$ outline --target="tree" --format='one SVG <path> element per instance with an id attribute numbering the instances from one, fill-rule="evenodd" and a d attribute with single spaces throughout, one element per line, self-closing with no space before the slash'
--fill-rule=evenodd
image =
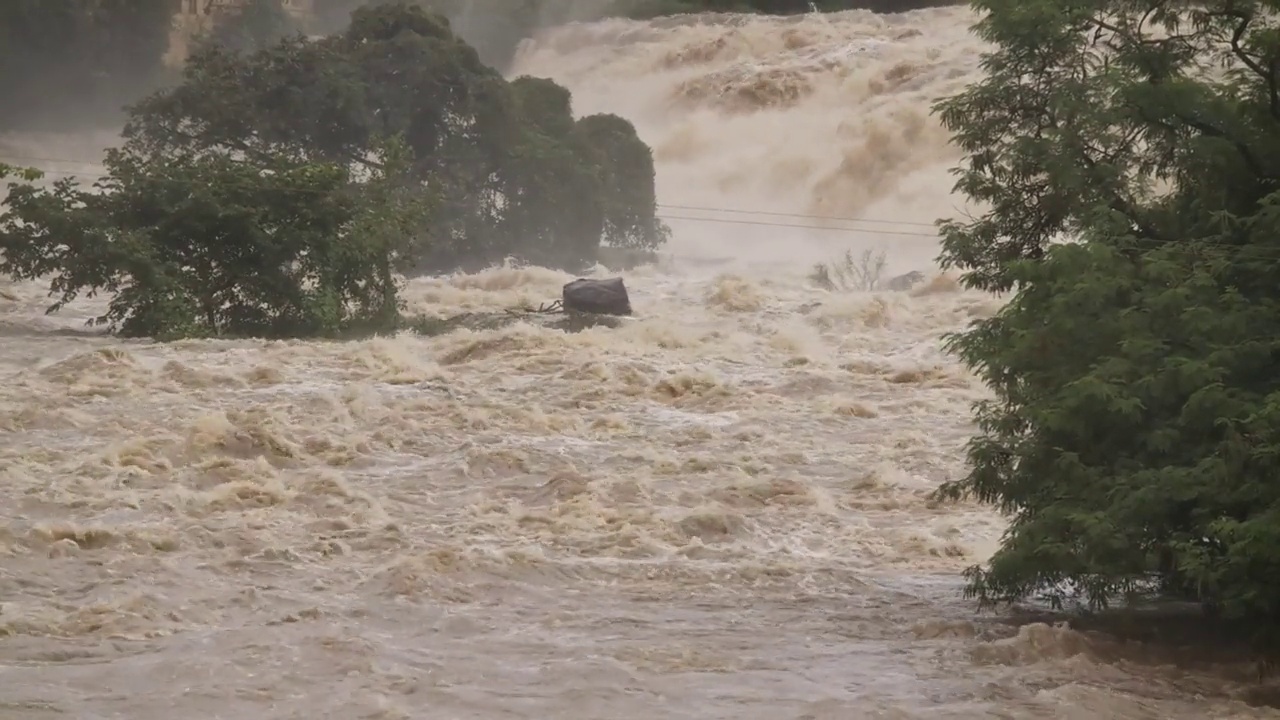
<path id="1" fill-rule="evenodd" d="M 32 168 L 24 168 L 4 163 L 0 163 L 0 180 L 11 177 L 17 178 L 28 183 L 32 183 L 39 180 L 43 177 L 43 173 L 36 169 Z"/>
<path id="2" fill-rule="evenodd" d="M 54 126 L 81 127 L 108 117 L 119 117 L 123 106 L 144 94 L 163 78 L 162 58 L 169 45 L 174 9 L 173 0 L 6 0 L 0 3 L 0 98 L 0 131 Z"/>
<path id="3" fill-rule="evenodd" d="M 180 85 L 153 94 L 130 109 L 122 148 L 107 152 L 107 177 L 90 193 L 68 178 L 48 189 L 13 185 L 0 222 L 0 271 L 18 278 L 52 277 L 55 310 L 84 292 L 114 295 L 101 320 L 126 334 L 167 338 L 201 335 L 330 336 L 360 327 L 388 328 L 396 323 L 395 273 L 449 270 L 467 261 L 487 262 L 511 255 L 568 267 L 591 261 L 602 239 L 649 248 L 665 240 L 667 231 L 654 214 L 652 157 L 628 122 L 607 116 L 573 119 L 568 91 L 546 79 L 508 83 L 450 31 L 447 21 L 404 3 L 358 9 L 346 33 L 314 41 L 295 35 L 248 54 L 215 43 L 202 46 L 187 62 Z"/>
<path id="4" fill-rule="evenodd" d="M 375 137 L 403 135 L 412 156 L 412 174 L 441 200 L 427 233 L 434 240 L 418 260 L 419 272 L 445 271 L 462 265 L 485 264 L 511 254 L 568 268 L 591 262 L 602 239 L 650 248 L 665 242 L 667 230 L 655 216 L 652 155 L 627 121 L 614 121 L 609 134 L 579 132 L 571 113 L 568 92 L 551 81 L 512 84 L 481 62 L 475 50 L 453 34 L 447 19 L 407 3 L 385 3 L 356 9 L 346 32 L 314 41 L 292 36 L 262 51 L 244 56 L 211 46 L 191 56 L 182 85 L 145 101 L 126 133 L 157 147 L 235 150 L 260 155 L 282 154 L 331 162 L 360 162 Z"/>
<path id="5" fill-rule="evenodd" d="M 615 115 L 593 115 L 574 121 L 569 91 L 550 80 L 525 76 L 510 83 L 523 128 L 501 191 L 504 199 L 503 231 L 531 248 L 525 259 L 547 265 L 574 265 L 592 259 L 602 239 L 615 247 L 651 249 L 665 240 L 669 231 L 655 216 L 654 168 L 651 151 L 636 135 L 631 123 Z"/>
<path id="6" fill-rule="evenodd" d="M 357 182 L 348 166 L 281 156 L 241 160 L 216 152 L 183 153 L 157 152 L 133 139 L 122 148 L 109 151 L 105 162 L 108 173 L 93 192 L 81 190 L 74 179 L 57 179 L 50 191 L 23 184 L 11 185 L 7 211 L 0 218 L 0 271 L 20 280 L 52 276 L 53 312 L 82 294 L 112 293 L 107 312 L 95 320 L 127 335 L 169 339 L 198 336 L 328 337 L 354 329 L 391 329 L 399 318 L 393 265 L 425 209 L 419 190 L 409 192 L 396 173 L 404 164 L 402 148 L 393 142 L 380 147 L 382 166 L 371 178 Z"/>
<path id="7" fill-rule="evenodd" d="M 611 246 L 635 249 L 652 249 L 669 237 L 669 231 L 654 214 L 656 195 L 653 179 L 655 172 L 651 149 L 637 136 L 630 122 L 614 114 L 598 114 L 581 118 L 575 125 L 575 132 L 580 139 L 585 154 L 592 158 L 591 166 L 598 169 L 595 177 L 603 205 L 604 239 Z"/>
<path id="8" fill-rule="evenodd" d="M 940 489 L 944 497 L 976 496 L 1013 514 L 1001 547 L 984 567 L 971 567 L 969 591 L 986 602 L 1010 601 L 1041 591 L 1058 604 L 1078 592 L 1095 608 L 1154 586 L 1196 601 L 1227 618 L 1246 621 L 1274 640 L 1280 612 L 1280 373 L 1280 245 L 1280 29 L 1266 2 L 1219 0 L 1193 5 L 1157 0 L 978 0 L 978 33 L 995 47 L 981 60 L 987 77 L 936 108 L 966 154 L 956 188 L 986 210 L 971 221 L 943 223 L 943 265 L 962 268 L 969 287 L 1014 294 L 1001 312 L 948 339 L 951 348 L 988 383 L 996 397 L 977 406 L 979 433 L 968 446 L 969 475 Z"/>

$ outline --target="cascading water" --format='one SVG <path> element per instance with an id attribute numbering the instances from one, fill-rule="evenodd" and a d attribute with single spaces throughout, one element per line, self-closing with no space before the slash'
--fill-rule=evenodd
<path id="1" fill-rule="evenodd" d="M 1200 651 L 1179 671 L 1177 654 L 1035 623 L 1018 628 L 978 617 L 959 595 L 961 569 L 990 553 L 1004 525 L 989 507 L 933 505 L 929 491 L 962 471 L 970 405 L 987 391 L 939 347 L 939 335 L 998 309 L 999 299 L 964 292 L 929 268 L 938 246 L 930 222 L 963 209 L 945 170 L 958 159 L 928 106 L 974 77 L 980 46 L 968 33 L 969 11 L 953 8 L 880 16 L 859 12 L 779 18 L 709 15 L 638 22 L 605 19 L 547 30 L 520 47 L 511 72 L 551 76 L 571 88 L 578 113 L 613 112 L 631 119 L 656 153 L 661 211 L 676 231 L 667 260 L 626 274 L 638 317 L 622 326 L 567 334 L 533 325 L 343 343 L 230 341 L 124 342 L 82 330 L 103 301 L 89 298 L 46 317 L 44 284 L 0 282 L 0 717 L 55 717 L 436 718 L 650 718 L 840 720 L 848 718 L 1265 718 L 1278 714 L 1241 703 L 1243 672 Z M 553 299 L 569 276 L 539 268 L 498 268 L 410 284 L 409 310 L 447 315 Z M 826 292 L 808 282 L 809 263 L 875 247 L 887 250 L 891 271 L 923 270 L 931 279 L 910 292 Z M 7 153 L 92 161 L 47 138 L 4 138 Z"/>

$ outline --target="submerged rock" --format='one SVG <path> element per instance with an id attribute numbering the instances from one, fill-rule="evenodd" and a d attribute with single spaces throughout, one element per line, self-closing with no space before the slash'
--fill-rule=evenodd
<path id="1" fill-rule="evenodd" d="M 627 291 L 623 279 L 617 277 L 605 279 L 577 279 L 563 285 L 562 298 L 563 307 L 566 311 L 602 315 L 629 316 L 632 312 Z"/>
<path id="2" fill-rule="evenodd" d="M 500 329 L 519 322 L 526 322 L 565 332 L 572 333 L 599 326 L 618 328 L 631 313 L 628 293 L 621 278 L 611 278 L 606 280 L 578 279 L 564 285 L 562 301 L 537 307 L 527 306 L 500 311 L 482 312 L 467 312 L 445 317 L 416 316 L 403 318 L 400 327 L 427 336 L 443 335 L 462 329 L 477 331 Z"/>

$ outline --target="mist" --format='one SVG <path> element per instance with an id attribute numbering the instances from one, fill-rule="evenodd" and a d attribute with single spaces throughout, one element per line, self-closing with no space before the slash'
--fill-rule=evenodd
<path id="1" fill-rule="evenodd" d="M 968 32 L 968 8 L 948 8 L 885 16 L 862 10 L 787 18 L 729 15 L 643 21 L 613 19 L 546 30 L 520 47 L 510 73 L 548 76 L 572 90 L 575 113 L 615 112 L 629 119 L 654 153 L 660 214 L 674 229 L 669 251 L 687 262 L 752 263 L 767 267 L 828 262 L 849 252 L 885 251 L 890 275 L 932 267 L 939 248 L 933 221 L 969 210 L 952 191 L 949 170 L 961 157 L 930 108 L 934 100 L 962 89 L 978 72 L 979 46 Z M 919 30 L 926 17 L 933 24 L 927 34 Z"/>

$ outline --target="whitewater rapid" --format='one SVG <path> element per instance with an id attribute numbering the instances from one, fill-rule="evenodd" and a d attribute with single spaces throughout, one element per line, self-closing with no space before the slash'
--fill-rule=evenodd
<path id="1" fill-rule="evenodd" d="M 930 490 L 961 473 L 971 407 L 987 390 L 939 347 L 942 335 L 998 310 L 1001 299 L 965 291 L 930 267 L 938 247 L 931 220 L 960 211 L 946 170 L 958 159 L 928 107 L 974 78 L 981 46 L 967 32 L 968 10 L 938 9 L 885 17 L 860 12 L 778 19 L 724 15 L 648 22 L 610 20 L 551 29 L 520 48 L 514 72 L 551 76 L 572 89 L 577 113 L 614 112 L 629 118 L 656 151 L 659 201 L 676 234 L 660 263 L 625 273 L 638 316 L 620 326 L 568 334 L 524 322 L 499 330 L 346 342 L 120 341 L 83 328 L 102 305 L 88 300 L 46 317 L 45 284 L 0 282 L 0 718 L 83 718 L 636 718 L 843 720 L 847 718 L 1270 718 L 1278 713 L 1248 706 L 1247 665 L 980 614 L 960 596 L 961 570 L 993 551 L 1005 521 L 988 507 L 932 504 Z M 554 300 L 568 276 L 540 268 L 501 267 L 470 275 L 412 281 L 408 310 L 443 316 Z M 810 264 L 862 249 L 885 249 L 891 273 L 922 269 L 931 279 L 910 293 L 827 292 L 809 282 Z M 7 153 L 86 162 L 84 155 L 40 138 L 7 139 Z"/>
<path id="2" fill-rule="evenodd" d="M 883 249 L 890 254 L 892 273 L 928 267 L 938 253 L 933 221 L 958 214 L 965 204 L 950 194 L 954 179 L 947 171 L 960 157 L 931 113 L 932 102 L 959 90 L 975 77 L 981 47 L 968 31 L 972 18 L 967 8 L 948 8 L 882 16 L 860 11 L 779 18 L 724 14 L 681 16 L 643 23 L 621 20 L 580 23 L 549 31 L 521 47 L 512 73 L 551 77 L 571 88 L 577 113 L 613 112 L 630 119 L 655 152 L 660 211 L 678 231 L 672 249 L 691 255 L 721 254 L 761 262 L 821 262 L 849 247 Z"/>

